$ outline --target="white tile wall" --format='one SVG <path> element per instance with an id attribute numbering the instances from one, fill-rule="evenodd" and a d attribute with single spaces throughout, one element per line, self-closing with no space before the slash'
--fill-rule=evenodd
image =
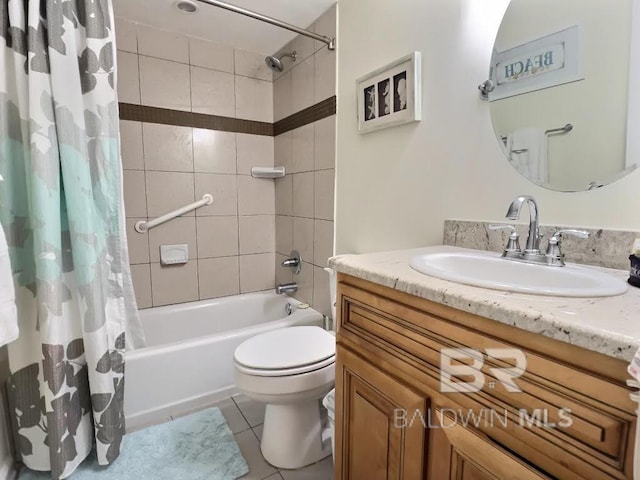
<path id="1" fill-rule="evenodd" d="M 275 207 L 277 215 L 293 215 L 293 175 L 288 174 L 284 177 L 275 180 Z"/>
<path id="2" fill-rule="evenodd" d="M 239 217 L 239 246 L 240 254 L 246 255 L 247 254 L 270 253 L 275 252 L 275 215 L 254 215 L 250 216 L 243 216 Z"/>
<path id="3" fill-rule="evenodd" d="M 167 125 L 145 123 L 143 126 L 143 139 L 145 168 L 149 170 L 160 171 L 169 171 L 192 172 L 194 168 L 193 159 L 193 136 L 191 128 Z"/>
<path id="4" fill-rule="evenodd" d="M 122 18 L 116 18 L 115 26 L 116 28 L 116 45 L 118 50 L 133 53 L 137 53 L 137 32 L 136 34 L 137 25 L 134 23 Z"/>
<path id="5" fill-rule="evenodd" d="M 235 117 L 235 98 L 234 75 L 229 73 L 212 70 L 199 67 L 191 67 L 191 80 L 192 112 L 231 117 Z"/>
<path id="6" fill-rule="evenodd" d="M 246 293 L 274 288 L 275 270 L 275 253 L 263 253 L 254 255 L 242 255 L 239 257 L 240 265 L 240 289 L 241 293 Z"/>
<path id="7" fill-rule="evenodd" d="M 200 259 L 198 263 L 200 268 L 199 277 L 199 293 L 201 299 L 205 299 L 231 295 L 235 295 L 240 293 L 240 283 L 239 256 L 231 256 L 228 257 Z"/>
<path id="8" fill-rule="evenodd" d="M 251 166 L 274 166 L 274 138 L 270 137 L 129 121 L 122 121 L 121 128 L 125 205 L 132 271 L 138 304 L 141 308 L 203 299 L 273 288 L 275 279 L 275 181 L 257 180 L 250 177 Z M 264 56 L 177 35 L 117 19 L 116 25 L 119 68 L 118 99 L 122 102 L 269 122 L 273 122 L 273 89 L 271 72 L 264 64 Z M 206 192 L 214 196 L 213 204 L 159 226 L 144 234 L 136 233 L 133 227 L 136 221 L 149 219 L 199 199 Z M 189 264 L 163 267 L 159 262 L 160 244 L 186 243 L 189 247 Z"/>
<path id="9" fill-rule="evenodd" d="M 189 66 L 180 63 L 139 55 L 141 104 L 145 105 L 178 110 L 190 110 L 191 104 Z"/>
<path id="10" fill-rule="evenodd" d="M 288 71 L 278 78 L 274 83 L 274 121 L 280 120 L 294 113 L 291 93 L 292 91 L 292 75 L 290 71 Z"/>
<path id="11" fill-rule="evenodd" d="M 145 175 L 144 171 L 129 170 L 125 170 L 123 176 L 123 184 L 125 207 L 125 213 L 127 217 L 135 218 L 138 217 L 147 217 L 147 203 L 145 181 Z"/>
<path id="12" fill-rule="evenodd" d="M 147 207 L 149 217 L 157 217 L 195 201 L 194 192 L 194 175 L 190 173 L 164 172 L 158 171 L 146 171 Z M 185 214 L 185 216 L 195 216 L 193 211 Z"/>
<path id="13" fill-rule="evenodd" d="M 297 112 L 314 105 L 314 83 L 315 67 L 314 56 L 303 61 L 292 70 L 292 89 L 291 91 L 293 112 Z"/>
<path id="14" fill-rule="evenodd" d="M 235 75 L 236 105 L 235 116 L 239 118 L 272 123 L 273 121 L 273 87 L 272 83 L 267 81 Z"/>
<path id="15" fill-rule="evenodd" d="M 198 285 L 198 266 L 197 262 L 190 262 L 183 265 L 177 265 L 163 266 L 158 263 L 151 263 L 151 285 L 153 305 L 158 306 L 199 300 Z"/>
<path id="16" fill-rule="evenodd" d="M 164 244 L 188 244 L 188 254 L 190 260 L 197 260 L 198 254 L 196 235 L 196 221 L 195 217 L 182 216 L 152 229 L 148 232 L 150 259 L 151 263 L 160 263 L 160 246 Z"/>
<path id="17" fill-rule="evenodd" d="M 273 137 L 253 135 L 239 133 L 236 134 L 237 142 L 237 170 L 239 174 L 247 175 L 251 175 L 251 167 L 258 166 L 274 166 L 274 141 Z"/>
<path id="18" fill-rule="evenodd" d="M 228 132 L 202 129 L 193 129 L 193 144 L 194 166 L 195 172 L 207 173 L 236 174 L 237 152 L 236 134 L 232 132 Z"/>
<path id="19" fill-rule="evenodd" d="M 293 247 L 298 250 L 303 260 L 310 263 L 313 263 L 314 255 L 314 219 L 312 218 L 293 217 Z"/>
<path id="20" fill-rule="evenodd" d="M 239 215 L 271 215 L 275 214 L 275 186 L 273 180 L 255 178 L 242 175 L 238 177 L 238 211 Z"/>
<path id="21" fill-rule="evenodd" d="M 140 103 L 140 83 L 138 57 L 136 54 L 123 51 L 117 51 L 118 75 L 118 96 L 120 102 L 138 104 Z"/>
<path id="22" fill-rule="evenodd" d="M 333 220 L 334 216 L 334 192 L 335 170 L 323 170 L 314 172 L 314 210 L 315 218 L 327 220 Z"/>
<path id="23" fill-rule="evenodd" d="M 142 123 L 122 120 L 120 123 L 120 131 L 122 144 L 121 151 L 122 160 L 124 169 L 139 170 L 144 170 L 143 144 L 142 139 Z"/>
<path id="24" fill-rule="evenodd" d="M 300 287 L 297 297 L 328 314 L 328 284 L 321 268 L 332 253 L 333 233 L 333 189 L 335 162 L 335 118 L 331 117 L 273 138 L 223 132 L 127 122 L 122 122 L 122 143 L 126 208 L 136 296 L 141 307 L 216 297 L 273 287 L 274 279 L 289 281 L 291 272 L 275 267 L 293 248 L 298 248 L 304 255 L 303 273 L 296 278 Z M 304 37 L 297 37 L 281 50 L 297 50 L 297 62 L 285 61 L 285 73 L 274 75 L 264 64 L 264 56 L 140 26 L 118 19 L 116 27 L 118 47 L 120 101 L 267 122 L 280 120 L 335 94 L 335 52 L 329 52 L 323 44 Z M 214 194 L 214 205 L 143 235 L 132 232 L 135 220 L 145 219 L 200 197 L 204 193 Z M 159 244 L 170 243 L 189 243 L 192 261 L 184 267 L 162 267 L 157 263 Z M 251 166 L 275 165 L 287 166 L 287 177 L 274 181 L 253 179 L 249 175 Z M 335 36 L 336 11 L 334 6 L 309 28 L 324 35 Z"/>
<path id="25" fill-rule="evenodd" d="M 201 199 L 205 193 L 210 193 L 214 198 L 212 205 L 202 207 L 196 211 L 196 216 L 219 215 L 237 215 L 238 209 L 238 178 L 234 175 L 209 174 L 195 173 L 195 190 L 196 198 Z"/>
<path id="26" fill-rule="evenodd" d="M 164 59 L 187 64 L 189 63 L 189 45 L 188 38 L 176 33 L 164 31 L 149 27 L 143 26 L 139 26 L 137 30 L 138 54 Z"/>
<path id="27" fill-rule="evenodd" d="M 235 256 L 239 255 L 239 225 L 237 216 L 208 216 L 208 217 L 197 217 L 197 232 L 198 254 L 198 258 L 205 258 Z"/>
<path id="28" fill-rule="evenodd" d="M 293 215 L 299 217 L 314 218 L 314 172 L 307 172 L 293 174 Z"/>
<path id="29" fill-rule="evenodd" d="M 291 173 L 308 172 L 314 170 L 314 140 L 315 134 L 314 123 L 297 128 L 291 132 L 292 144 L 292 154 L 289 171 Z"/>
<path id="30" fill-rule="evenodd" d="M 335 115 L 275 137 L 274 145 L 274 160 L 276 165 L 286 165 L 288 175 L 276 181 L 275 191 L 276 211 L 276 277 L 278 282 L 297 281 L 300 289 L 293 295 L 300 300 L 312 304 L 314 308 L 327 315 L 331 314 L 328 285 L 329 277 L 322 269 L 333 252 L 334 223 L 333 219 L 336 125 Z M 325 44 L 298 36 L 279 51 L 298 50 L 298 59 L 294 64 L 285 60 L 283 73 L 274 75 L 274 119 L 278 121 L 335 95 L 336 89 L 336 53 L 328 50 Z M 336 9 L 334 5 L 311 26 L 311 30 L 329 37 L 335 37 L 336 25 Z M 303 258 L 303 267 L 300 275 L 295 276 L 278 265 L 289 254 L 292 248 L 301 251 Z"/>
<path id="31" fill-rule="evenodd" d="M 336 152 L 336 116 L 332 115 L 314 123 L 315 127 L 314 150 L 314 170 L 318 170 L 331 169 L 335 168 Z"/>
<path id="32" fill-rule="evenodd" d="M 135 288 L 135 292 L 137 303 L 139 308 L 148 308 L 153 306 L 151 283 L 151 279 L 150 264 L 146 263 L 147 264 L 131 265 L 132 280 Z"/>
<path id="33" fill-rule="evenodd" d="M 202 67 L 229 73 L 234 73 L 234 48 L 226 46 L 214 44 L 198 39 L 189 38 L 190 56 L 190 61 L 191 65 Z"/>
<path id="34" fill-rule="evenodd" d="M 273 81 L 273 72 L 266 64 L 264 55 L 257 53 L 239 50 L 235 50 L 235 74 L 271 82 Z"/>

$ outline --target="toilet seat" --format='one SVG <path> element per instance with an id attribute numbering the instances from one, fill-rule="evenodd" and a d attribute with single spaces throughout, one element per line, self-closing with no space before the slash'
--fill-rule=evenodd
<path id="1" fill-rule="evenodd" d="M 236 363 L 236 369 L 241 372 L 249 375 L 269 377 L 298 375 L 314 371 L 335 363 L 335 355 L 334 355 L 318 363 L 301 366 L 288 369 L 259 369 L 246 367 L 237 362 Z"/>
<path id="2" fill-rule="evenodd" d="M 242 343 L 236 350 L 234 356 L 236 367 L 239 371 L 249 375 L 269 377 L 278 377 L 303 374 L 323 368 L 335 362 L 335 337 L 321 328 L 314 326 L 299 326 L 280 329 L 264 333 L 251 338 Z"/>

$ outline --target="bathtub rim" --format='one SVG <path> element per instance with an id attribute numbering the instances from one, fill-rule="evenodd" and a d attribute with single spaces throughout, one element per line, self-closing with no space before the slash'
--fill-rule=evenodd
<path id="1" fill-rule="evenodd" d="M 140 348 L 125 352 L 125 362 L 134 359 L 142 358 L 156 354 L 174 352 L 181 349 L 186 345 L 197 347 L 218 341 L 227 340 L 246 335 L 247 332 L 254 330 L 256 335 L 276 328 L 287 328 L 288 324 L 293 320 L 301 320 L 310 319 L 317 316 L 320 321 L 322 318 L 322 314 L 310 308 L 302 311 L 298 310 L 290 315 L 274 320 L 255 325 L 240 328 L 199 337 L 186 339 L 168 343 Z"/>
<path id="2" fill-rule="evenodd" d="M 177 350 L 178 346 L 187 344 L 198 346 L 209 343 L 212 337 L 223 339 L 229 339 L 238 336 L 243 332 L 260 327 L 260 325 L 268 325 L 288 319 L 318 315 L 321 320 L 325 316 L 321 313 L 315 310 L 308 304 L 289 296 L 283 295 L 286 299 L 286 303 L 292 304 L 297 307 L 291 314 L 263 323 L 197 337 L 183 339 L 161 344 L 136 348 L 125 351 L 125 361 L 141 357 L 156 352 L 168 352 Z M 183 303 L 167 305 L 140 310 L 140 312 L 150 312 L 144 315 L 149 315 L 153 312 L 164 314 L 179 313 L 184 313 L 192 310 L 223 303 L 243 303 L 249 299 L 263 297 L 281 297 L 271 289 L 262 291 L 247 293 Z M 300 305 L 307 305 L 301 309 Z M 260 330 L 269 330 L 265 328 Z"/>

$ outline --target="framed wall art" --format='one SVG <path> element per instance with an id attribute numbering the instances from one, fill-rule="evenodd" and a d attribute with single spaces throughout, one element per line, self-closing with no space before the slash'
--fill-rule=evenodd
<path id="1" fill-rule="evenodd" d="M 421 120 L 421 52 L 414 52 L 359 78 L 356 82 L 357 91 L 358 125 L 358 133 L 366 133 L 384 128 Z"/>

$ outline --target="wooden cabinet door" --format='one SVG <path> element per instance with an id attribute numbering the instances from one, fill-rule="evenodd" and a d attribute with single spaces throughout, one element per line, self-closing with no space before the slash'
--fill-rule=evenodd
<path id="1" fill-rule="evenodd" d="M 486 436 L 467 427 L 458 424 L 451 418 L 447 416 L 443 422 L 443 413 L 436 409 L 432 415 L 434 425 L 439 425 L 429 429 L 428 473 L 427 480 L 550 480 L 551 477 L 542 474 L 495 444 Z"/>
<path id="2" fill-rule="evenodd" d="M 336 480 L 422 480 L 425 461 L 425 414 L 428 400 L 339 345 L 336 367 Z"/>

